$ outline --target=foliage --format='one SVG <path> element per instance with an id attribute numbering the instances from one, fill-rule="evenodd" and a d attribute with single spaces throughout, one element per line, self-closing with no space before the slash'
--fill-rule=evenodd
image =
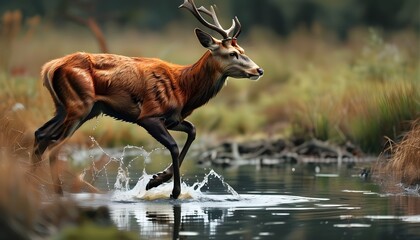
<path id="1" fill-rule="evenodd" d="M 363 80 L 370 81 L 398 81 L 404 73 L 406 66 L 405 59 L 403 59 L 399 50 L 397 46 L 390 44 L 386 44 L 382 38 L 380 33 L 373 29 L 369 29 L 369 38 L 366 45 L 363 49 L 362 53 L 359 59 L 357 59 L 354 68 L 355 71 L 360 74 Z"/>
<path id="2" fill-rule="evenodd" d="M 254 26 L 268 28 L 279 34 L 288 35 L 294 32 L 296 28 L 303 26 L 309 29 L 318 24 L 345 39 L 351 29 L 362 25 L 373 26 L 389 30 L 409 28 L 414 28 L 418 31 L 420 27 L 419 15 L 420 3 L 416 0 L 390 0 L 386 1 L 364 0 L 343 0 L 339 1 L 321 0 L 268 0 L 250 1 L 234 0 L 230 1 L 218 0 L 196 0 L 197 5 L 207 5 L 216 4 L 224 22 L 228 23 L 231 16 L 237 15 L 242 22 L 247 27 L 246 31 Z M 92 17 L 102 24 L 110 23 L 122 26 L 139 27 L 143 29 L 156 29 L 160 31 L 175 22 L 184 25 L 192 22 L 191 17 L 181 11 L 177 11 L 177 7 L 181 4 L 182 0 L 141 1 L 135 0 L 127 0 L 119 2 L 107 0 L 89 0 L 81 1 L 59 0 L 55 1 L 45 0 L 28 0 L 12 1 L 8 0 L 0 5 L 0 15 L 9 10 L 21 9 L 25 18 L 37 15 L 56 23 L 63 24 L 69 21 L 69 16 Z"/>

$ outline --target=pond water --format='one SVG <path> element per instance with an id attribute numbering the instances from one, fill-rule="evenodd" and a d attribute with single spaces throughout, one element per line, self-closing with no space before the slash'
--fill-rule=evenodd
<path id="1" fill-rule="evenodd" d="M 269 168 L 243 163 L 228 168 L 199 166 L 193 159 L 187 159 L 181 169 L 183 185 L 181 199 L 176 200 L 168 199 L 172 187 L 170 182 L 148 192 L 143 189 L 150 176 L 143 172 L 149 163 L 162 161 L 159 154 L 146 155 L 142 158 L 124 156 L 116 159 L 124 160 L 113 167 L 109 164 L 106 169 L 99 174 L 95 185 L 109 190 L 107 194 L 76 194 L 72 196 L 83 206 L 109 206 L 113 222 L 119 229 L 137 232 L 140 239 L 420 239 L 420 198 L 417 193 L 411 193 L 402 189 L 400 194 L 387 194 L 379 184 L 359 176 L 360 166 L 303 164 L 287 164 Z M 167 161 L 152 168 L 154 172 L 163 169 Z"/>

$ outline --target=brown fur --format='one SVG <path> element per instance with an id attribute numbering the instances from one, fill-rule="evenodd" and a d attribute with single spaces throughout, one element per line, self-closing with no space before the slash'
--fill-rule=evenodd
<path id="1" fill-rule="evenodd" d="M 67 109 L 76 107 L 82 109 L 87 106 L 83 102 L 89 102 L 102 103 L 107 106 L 100 106 L 98 113 L 102 112 L 121 120 L 135 123 L 142 118 L 161 116 L 165 118 L 181 121 L 196 109 L 204 104 L 220 90 L 226 77 L 222 77 L 221 69 L 208 51 L 196 64 L 188 66 L 182 66 L 166 62 L 159 59 L 149 58 L 135 58 L 109 54 L 91 54 L 79 52 L 48 62 L 43 66 L 42 73 L 44 84 L 51 94 L 57 107 L 62 106 Z"/>

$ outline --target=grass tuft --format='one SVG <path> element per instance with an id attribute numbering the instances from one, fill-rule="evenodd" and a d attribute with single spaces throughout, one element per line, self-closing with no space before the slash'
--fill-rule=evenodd
<path id="1" fill-rule="evenodd" d="M 392 152 L 393 154 L 388 164 L 386 170 L 394 175 L 398 180 L 407 185 L 413 185 L 420 184 L 420 123 L 420 119 L 416 119 L 412 124 L 411 130 L 406 133 L 401 142 L 395 144 L 392 148 Z"/>

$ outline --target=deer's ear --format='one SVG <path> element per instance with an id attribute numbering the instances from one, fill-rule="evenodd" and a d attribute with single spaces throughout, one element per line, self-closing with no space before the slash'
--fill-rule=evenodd
<path id="1" fill-rule="evenodd" d="M 205 32 L 200 29 L 196 28 L 195 31 L 195 33 L 202 46 L 213 51 L 218 49 L 219 48 L 219 44 L 217 42 L 211 35 Z"/>

